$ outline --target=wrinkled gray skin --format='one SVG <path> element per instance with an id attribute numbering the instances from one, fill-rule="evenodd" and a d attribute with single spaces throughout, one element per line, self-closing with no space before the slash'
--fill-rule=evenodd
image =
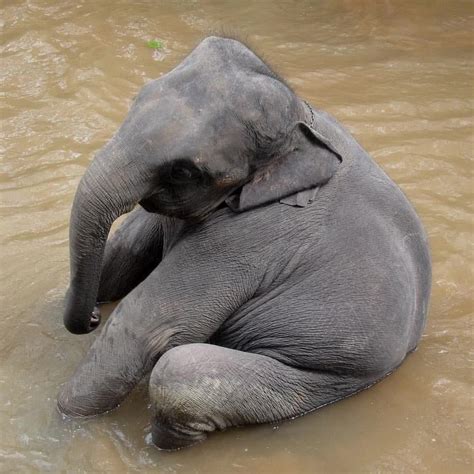
<path id="1" fill-rule="evenodd" d="M 209 432 L 237 425 L 272 422 L 298 416 L 367 388 L 395 369 L 417 345 L 425 323 L 430 289 L 431 270 L 427 241 L 419 219 L 403 194 L 343 127 L 327 114 L 304 104 L 250 49 L 235 40 L 212 37 L 205 39 L 178 67 L 141 90 L 120 130 L 92 161 L 77 190 L 71 217 L 71 280 L 65 316 L 66 327 L 73 333 L 86 333 L 98 324 L 97 314 L 91 316 L 96 302 L 123 298 L 57 401 L 61 412 L 73 416 L 95 415 L 116 408 L 150 370 L 150 395 L 154 412 L 153 441 L 163 449 L 178 449 L 204 439 Z M 127 218 L 120 230 L 105 244 L 112 221 L 141 203 Z"/>

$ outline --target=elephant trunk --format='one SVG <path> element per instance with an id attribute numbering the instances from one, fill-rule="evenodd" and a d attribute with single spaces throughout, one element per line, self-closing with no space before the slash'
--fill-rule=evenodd
<path id="1" fill-rule="evenodd" d="M 124 155 L 117 151 L 117 145 L 112 142 L 107 145 L 95 158 L 80 181 L 73 203 L 70 222 L 70 285 L 66 299 L 66 306 L 64 316 L 64 324 L 69 331 L 76 334 L 88 333 L 98 325 L 99 321 L 92 316 L 98 293 L 105 245 L 112 223 L 121 215 L 132 210 L 134 206 L 146 193 L 146 187 L 143 182 L 144 176 L 136 167 L 132 167 Z"/>

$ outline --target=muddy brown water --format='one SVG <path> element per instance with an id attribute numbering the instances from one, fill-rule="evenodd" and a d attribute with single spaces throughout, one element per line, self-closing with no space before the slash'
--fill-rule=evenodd
<path id="1" fill-rule="evenodd" d="M 473 405 L 471 268 L 472 264 L 473 46 L 473 3 L 452 0 L 400 1 L 175 1 L 3 1 L 2 73 L 5 96 L 2 111 L 1 241 L 0 406 L 0 471 L 7 472 L 307 473 L 326 472 L 470 472 L 473 455 Z M 303 97 L 339 117 L 410 198 L 428 230 L 433 256 L 433 290 L 429 321 L 419 348 L 396 373 L 369 390 L 293 422 L 233 430 L 212 436 L 206 443 L 185 451 L 169 454 L 158 451 L 147 443 L 149 413 L 145 386 L 141 386 L 117 411 L 90 421 L 64 421 L 55 411 L 55 396 L 61 383 L 66 381 L 97 334 L 73 336 L 62 327 L 63 296 L 68 280 L 68 216 L 76 186 L 94 152 L 104 144 L 122 120 L 134 95 L 144 83 L 167 72 L 209 31 L 237 31 L 261 52 Z M 158 53 L 146 47 L 146 41 L 155 38 L 164 42 Z"/>

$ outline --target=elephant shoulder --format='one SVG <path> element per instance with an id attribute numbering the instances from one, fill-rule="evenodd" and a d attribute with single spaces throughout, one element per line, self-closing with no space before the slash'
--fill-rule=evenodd
<path id="1" fill-rule="evenodd" d="M 183 234 L 183 238 L 189 243 L 190 247 L 200 248 L 210 254 L 223 253 L 230 258 L 252 261 L 262 268 L 269 264 L 269 262 L 283 255 L 291 254 L 292 250 L 300 247 L 310 235 L 311 221 L 309 216 L 302 213 L 306 208 L 293 207 L 276 202 L 271 204 L 240 213 L 235 213 L 227 208 L 220 209 L 204 222 L 187 229 Z"/>

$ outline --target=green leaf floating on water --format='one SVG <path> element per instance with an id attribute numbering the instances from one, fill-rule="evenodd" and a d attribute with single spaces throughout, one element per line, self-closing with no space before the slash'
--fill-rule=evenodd
<path id="1" fill-rule="evenodd" d="M 156 49 L 162 49 L 163 47 L 164 46 L 162 41 L 155 39 L 154 39 L 147 41 L 147 43 L 146 43 L 149 48 Z"/>

